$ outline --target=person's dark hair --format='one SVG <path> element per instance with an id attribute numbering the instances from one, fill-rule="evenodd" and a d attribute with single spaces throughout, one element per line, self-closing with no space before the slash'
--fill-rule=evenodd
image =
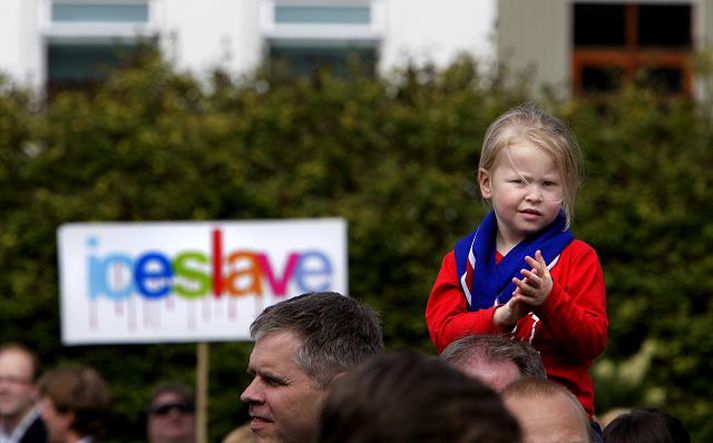
<path id="1" fill-rule="evenodd" d="M 8 342 L 1 345 L 0 348 L 0 354 L 7 352 L 14 352 L 21 353 L 25 354 L 31 363 L 32 369 L 31 378 L 33 383 L 35 383 L 39 377 L 41 369 L 40 366 L 39 359 L 36 353 L 26 346 L 18 342 Z"/>
<path id="2" fill-rule="evenodd" d="M 153 407 L 155 406 L 154 403 L 159 396 L 165 393 L 171 393 L 177 396 L 185 407 L 187 411 L 191 412 L 195 411 L 195 396 L 193 391 L 187 384 L 175 382 L 161 384 L 152 391 L 148 405 L 147 410 L 148 413 L 152 412 Z"/>
<path id="3" fill-rule="evenodd" d="M 327 398 L 320 418 L 319 443 L 396 443 L 417 442 L 426 443 L 445 442 L 468 443 L 511 443 L 520 441 L 521 435 L 517 421 L 507 410 L 498 395 L 492 390 L 480 382 L 467 376 L 435 357 L 425 357 L 415 351 L 406 350 L 376 356 L 335 381 Z"/>
<path id="4" fill-rule="evenodd" d="M 296 363 L 310 378 L 317 388 L 326 387 L 339 372 L 348 370 L 376 354 L 383 352 L 383 337 L 378 317 L 372 309 L 352 298 L 334 292 L 307 293 L 267 307 L 250 326 L 251 338 L 256 341 L 272 333 L 288 331 L 297 335 L 303 342 L 296 354 Z"/>
<path id="5" fill-rule="evenodd" d="M 40 396 L 49 398 L 57 411 L 63 414 L 71 412 L 75 415 L 70 428 L 82 436 L 98 436 L 104 433 L 110 415 L 111 403 L 108 385 L 95 369 L 89 367 L 64 367 L 49 371 L 41 377 L 38 383 Z"/>
<path id="6" fill-rule="evenodd" d="M 527 343 L 502 334 L 489 334 L 487 335 L 467 335 L 453 342 L 440 354 L 441 358 L 456 367 L 464 367 L 471 359 L 482 358 L 489 361 L 509 361 L 515 364 L 523 377 L 535 377 L 541 379 L 547 379 L 545 368 L 539 353 L 534 347 Z"/>
<path id="7" fill-rule="evenodd" d="M 691 437 L 679 419 L 661 410 L 653 408 L 637 408 L 619 416 L 606 426 L 603 432 L 603 438 L 606 443 L 689 443 Z"/>

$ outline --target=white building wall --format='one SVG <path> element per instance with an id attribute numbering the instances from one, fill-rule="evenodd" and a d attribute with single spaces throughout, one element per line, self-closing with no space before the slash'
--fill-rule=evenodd
<path id="1" fill-rule="evenodd" d="M 218 66 L 224 67 L 234 74 L 252 72 L 260 63 L 264 54 L 265 36 L 261 27 L 261 6 L 267 0 L 151 0 L 151 29 L 158 32 L 160 45 L 167 57 L 180 69 L 189 69 L 197 73 L 204 73 Z M 497 11 L 497 0 L 372 0 L 378 15 L 378 26 L 381 36 L 379 46 L 379 70 L 385 73 L 410 61 L 419 64 L 433 61 L 439 68 L 448 65 L 461 53 L 467 51 L 482 59 L 491 60 L 495 52 L 493 35 Z M 45 79 L 46 42 L 49 23 L 48 10 L 52 0 L 0 0 L 0 70 L 9 74 L 15 81 L 41 89 Z"/>
<path id="2" fill-rule="evenodd" d="M 438 67 L 445 67 L 455 60 L 460 53 L 467 52 L 483 60 L 491 61 L 495 52 L 494 43 L 494 32 L 497 13 L 497 0 L 385 0 L 386 27 L 380 57 L 380 71 L 385 72 L 395 66 L 402 66 L 409 62 L 419 65 L 431 61 Z"/>
<path id="3" fill-rule="evenodd" d="M 259 0 L 160 0 L 156 6 L 161 33 L 160 38 L 162 48 L 169 59 L 176 63 L 177 67 L 206 72 L 218 66 L 225 68 L 234 73 L 248 72 L 253 70 L 260 62 L 262 55 L 262 42 L 259 23 Z"/>
<path id="4" fill-rule="evenodd" d="M 39 87 L 43 80 L 41 73 L 44 65 L 42 39 L 39 22 L 39 0 L 0 0 L 0 71 L 10 76 L 11 79 L 26 86 Z"/>

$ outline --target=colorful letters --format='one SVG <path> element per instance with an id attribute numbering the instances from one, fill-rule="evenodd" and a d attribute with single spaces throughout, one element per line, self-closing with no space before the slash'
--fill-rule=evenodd
<path id="1" fill-rule="evenodd" d="M 261 296 L 267 291 L 277 297 L 285 297 L 291 285 L 299 293 L 328 290 L 332 285 L 333 268 L 329 257 L 319 250 L 290 251 L 285 258 L 283 269 L 276 269 L 274 262 L 264 252 L 240 250 L 223 253 L 222 234 L 218 228 L 212 234 L 210 255 L 200 251 L 182 251 L 171 258 L 161 251 L 153 250 L 147 251 L 135 257 L 119 252 L 110 253 L 103 256 L 89 255 L 87 260 L 89 293 L 92 300 L 104 297 L 114 300 L 126 299 L 135 294 L 149 300 L 157 300 L 173 295 L 187 299 L 198 299 L 210 295 L 220 297 L 226 295 L 234 297 L 254 295 Z M 88 240 L 89 248 L 98 247 L 98 241 L 94 238 Z"/>

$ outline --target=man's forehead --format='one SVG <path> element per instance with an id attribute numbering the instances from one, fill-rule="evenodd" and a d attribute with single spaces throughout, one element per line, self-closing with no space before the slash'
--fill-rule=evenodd
<path id="1" fill-rule="evenodd" d="M 31 357 L 21 350 L 9 349 L 0 353 L 0 369 L 4 372 L 11 372 L 14 374 L 21 373 L 24 375 L 29 375 L 32 371 L 32 365 L 33 365 Z"/>
<path id="2" fill-rule="evenodd" d="M 295 359 L 296 354 L 303 341 L 298 335 L 289 330 L 272 333 L 264 336 L 257 340 L 249 358 L 249 368 L 253 370 L 257 370 L 256 366 L 266 369 L 273 366 L 280 367 L 284 367 L 290 363 L 296 366 Z"/>
<path id="3" fill-rule="evenodd" d="M 520 371 L 516 364 L 512 360 L 486 355 L 482 353 L 474 353 L 465 358 L 460 364 L 464 366 L 490 368 L 505 368 L 514 369 Z"/>
<path id="4" fill-rule="evenodd" d="M 153 402 L 155 404 L 162 402 L 176 401 L 180 401 L 182 402 L 186 400 L 184 397 L 175 392 L 170 391 L 166 391 L 161 393 L 156 396 Z"/>

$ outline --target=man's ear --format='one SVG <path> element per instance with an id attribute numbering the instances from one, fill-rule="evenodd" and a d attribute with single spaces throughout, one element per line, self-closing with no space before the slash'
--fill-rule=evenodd
<path id="1" fill-rule="evenodd" d="M 347 371 L 341 371 L 336 374 L 332 380 L 332 382 L 333 382 L 341 378 L 347 374 L 349 372 Z"/>
<path id="2" fill-rule="evenodd" d="M 348 373 L 348 371 L 341 371 L 337 373 L 336 373 L 329 383 L 326 387 L 327 389 L 331 389 L 334 383 L 340 379 Z"/>
<path id="3" fill-rule="evenodd" d="M 492 196 L 491 178 L 490 174 L 486 169 L 480 168 L 477 174 L 478 182 L 481 195 L 484 199 L 490 199 Z"/>

